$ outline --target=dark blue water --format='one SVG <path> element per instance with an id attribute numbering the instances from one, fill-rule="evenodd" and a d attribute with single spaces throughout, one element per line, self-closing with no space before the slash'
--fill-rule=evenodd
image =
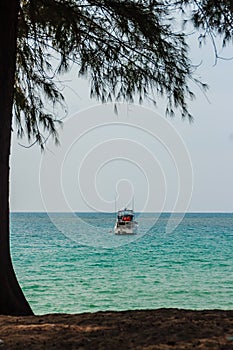
<path id="1" fill-rule="evenodd" d="M 170 307 L 197 309 L 233 309 L 233 214 L 186 214 L 182 221 L 172 233 L 168 234 L 166 230 L 170 214 L 162 214 L 159 218 L 153 214 L 145 214 L 138 216 L 139 226 L 139 235 L 132 237 L 115 236 L 112 231 L 115 221 L 115 215 L 89 213 L 76 215 L 72 214 L 12 213 L 11 218 L 11 242 L 13 262 L 18 278 L 26 296 L 35 313 L 39 314 L 57 312 L 77 313 L 87 311 L 136 309 Z"/>

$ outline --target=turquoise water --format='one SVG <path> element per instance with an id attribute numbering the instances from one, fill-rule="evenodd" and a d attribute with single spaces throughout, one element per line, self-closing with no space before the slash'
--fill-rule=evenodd
<path id="1" fill-rule="evenodd" d="M 166 230 L 169 214 L 162 214 L 155 223 L 154 214 L 144 214 L 138 217 L 140 234 L 129 238 L 114 235 L 111 231 L 115 221 L 115 214 L 81 214 L 75 217 L 68 214 L 56 214 L 55 218 L 44 213 L 11 213 L 11 245 L 13 261 L 18 278 L 26 296 L 36 314 L 52 313 L 56 312 L 75 313 L 88 311 L 138 309 L 169 307 L 196 309 L 233 309 L 233 214 L 187 214 L 177 228 L 171 234 L 166 234 Z M 108 248 L 102 248 L 106 240 Z"/>

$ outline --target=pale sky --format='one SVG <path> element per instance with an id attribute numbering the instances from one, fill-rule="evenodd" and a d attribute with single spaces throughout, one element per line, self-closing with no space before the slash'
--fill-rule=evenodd
<path id="1" fill-rule="evenodd" d="M 214 66 L 214 52 L 210 43 L 200 50 L 196 41 L 192 44 L 192 59 L 195 64 L 201 64 L 197 71 L 203 82 L 207 82 L 210 87 L 206 97 L 197 87 L 192 87 L 196 94 L 196 100 L 190 103 L 190 110 L 194 117 L 194 122 L 182 121 L 178 116 L 171 120 L 164 117 L 164 103 L 159 101 L 157 109 L 147 104 L 142 107 L 126 105 L 120 106 L 118 116 L 114 114 L 113 106 L 102 106 L 94 100 L 89 99 L 88 81 L 77 79 L 73 71 L 68 76 L 67 87 L 65 91 L 69 112 L 61 132 L 61 146 L 55 149 L 50 141 L 48 145 L 49 150 L 43 155 L 37 146 L 28 149 L 22 148 L 17 142 L 27 143 L 23 140 L 18 141 L 14 135 L 11 159 L 11 211 L 18 211 L 114 211 L 114 196 L 118 190 L 117 208 L 129 204 L 134 192 L 135 211 L 161 211 L 186 210 L 192 212 L 233 212 L 233 110 L 232 106 L 233 96 L 233 60 L 227 61 L 220 60 Z M 227 57 L 233 56 L 233 47 L 221 53 Z"/>

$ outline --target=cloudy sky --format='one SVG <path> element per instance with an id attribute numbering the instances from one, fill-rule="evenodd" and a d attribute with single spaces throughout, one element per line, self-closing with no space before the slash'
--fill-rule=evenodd
<path id="1" fill-rule="evenodd" d="M 133 196 L 136 211 L 171 211 L 210 212 L 233 212 L 233 88 L 232 84 L 233 72 L 233 61 L 220 60 L 215 64 L 213 48 L 210 43 L 199 50 L 197 41 L 193 39 L 191 56 L 194 64 L 201 64 L 197 72 L 203 82 L 208 82 L 210 89 L 205 96 L 197 87 L 193 86 L 197 99 L 190 103 L 190 110 L 194 117 L 194 122 L 182 121 L 178 116 L 171 120 L 164 117 L 164 102 L 159 100 L 157 109 L 147 104 L 141 106 L 124 104 L 118 107 L 118 115 L 114 114 L 113 106 L 103 106 L 89 99 L 88 82 L 77 78 L 74 69 L 65 79 L 67 80 L 65 92 L 69 109 L 69 113 L 60 132 L 61 146 L 55 148 L 50 141 L 47 150 L 43 155 L 36 146 L 29 149 L 22 148 L 14 135 L 11 160 L 11 211 L 114 211 L 116 197 L 117 207 L 131 204 Z M 232 46 L 221 53 L 226 57 L 233 56 Z"/>

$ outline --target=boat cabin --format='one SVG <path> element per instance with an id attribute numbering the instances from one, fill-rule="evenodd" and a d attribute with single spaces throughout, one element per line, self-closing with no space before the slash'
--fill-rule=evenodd
<path id="1" fill-rule="evenodd" d="M 123 210 L 118 211 L 118 217 L 117 215 L 118 221 L 119 222 L 128 222 L 133 221 L 134 215 L 132 210 L 125 209 Z"/>

